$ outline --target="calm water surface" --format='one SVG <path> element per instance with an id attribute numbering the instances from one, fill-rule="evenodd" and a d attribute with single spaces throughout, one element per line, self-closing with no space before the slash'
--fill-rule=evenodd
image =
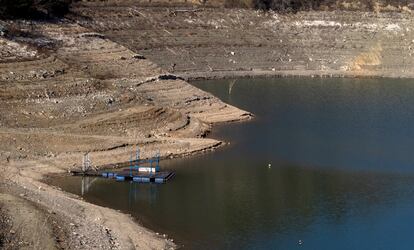
<path id="1" fill-rule="evenodd" d="M 213 131 L 212 137 L 230 141 L 231 145 L 214 152 L 195 157 L 161 162 L 164 168 L 173 169 L 178 173 L 172 181 L 164 185 L 121 183 L 100 179 L 84 179 L 73 177 L 57 180 L 59 186 L 70 192 L 82 194 L 87 201 L 121 210 L 131 214 L 146 226 L 158 232 L 170 235 L 185 249 L 414 249 L 413 233 L 414 229 L 414 81 L 383 79 L 378 80 L 338 79 L 254 79 L 209 81 L 197 82 L 193 84 L 212 93 L 229 103 L 254 113 L 257 118 L 250 122 L 220 126 Z M 93 181 L 91 185 L 81 185 Z"/>

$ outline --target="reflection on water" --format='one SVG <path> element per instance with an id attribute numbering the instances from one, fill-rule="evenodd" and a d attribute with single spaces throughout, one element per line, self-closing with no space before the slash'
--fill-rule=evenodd
<path id="1" fill-rule="evenodd" d="M 199 82 L 194 84 L 218 96 L 225 101 L 255 113 L 257 117 L 254 121 L 221 126 L 213 131 L 212 137 L 219 138 L 232 142 L 231 146 L 221 149 L 216 152 L 185 159 L 177 159 L 161 163 L 163 167 L 176 170 L 177 176 L 166 185 L 121 183 L 103 179 L 67 178 L 55 181 L 65 190 L 82 195 L 88 201 L 121 210 L 131 214 L 144 224 L 157 231 L 169 234 L 187 249 L 385 249 L 411 249 L 411 235 L 414 229 L 414 136 L 414 85 L 408 80 L 306 79 L 268 79 L 264 80 L 230 80 Z"/>
<path id="2" fill-rule="evenodd" d="M 81 179 L 81 194 L 82 196 L 86 194 L 89 190 L 92 185 L 98 178 L 96 177 L 84 177 L 82 178 Z"/>

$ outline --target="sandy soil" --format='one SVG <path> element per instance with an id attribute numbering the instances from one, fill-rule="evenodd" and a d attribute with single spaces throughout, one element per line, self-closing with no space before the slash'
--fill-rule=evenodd
<path id="1" fill-rule="evenodd" d="M 145 158 L 160 150 L 161 157 L 175 157 L 215 148 L 221 145 L 221 141 L 204 138 L 214 123 L 250 119 L 250 113 L 226 104 L 210 94 L 198 89 L 127 48 L 71 21 L 63 20 L 56 23 L 45 22 L 11 21 L 5 24 L 15 33 L 0 37 L 0 105 L 0 143 L 2 190 L 0 201 L 3 205 L 3 212 L 14 225 L 22 225 L 9 230 L 22 237 L 23 246 L 37 244 L 38 249 L 60 248 L 105 249 L 160 249 L 175 248 L 174 243 L 142 227 L 128 216 L 107 208 L 98 207 L 43 183 L 42 179 L 46 174 L 61 173 L 80 168 L 83 154 L 89 152 L 94 165 L 98 168 L 108 164 L 128 161 L 130 152 L 139 144 Z M 45 240 L 39 241 L 37 233 L 29 237 L 29 232 L 44 232 Z M 32 214 L 36 215 L 36 221 L 31 219 Z M 15 206 L 20 208 L 16 211 L 10 208 Z M 58 239 L 57 227 L 61 233 Z M 8 246 L 16 246 L 13 242 Z"/>
<path id="2" fill-rule="evenodd" d="M 56 243 L 55 245 L 54 235 L 59 235 L 59 233 L 56 229 L 59 222 L 53 219 L 53 216 L 41 210 L 29 202 L 22 198 L 20 198 L 7 194 L 0 194 L 0 202 L 3 214 L 7 214 L 7 220 L 10 224 L 8 232 L 13 239 L 11 242 L 7 242 L 7 246 L 11 248 L 28 249 L 56 249 Z M 52 228 L 54 224 L 56 228 Z"/>
<path id="3" fill-rule="evenodd" d="M 250 113 L 224 103 L 215 97 L 188 84 L 184 79 L 250 76 L 305 76 L 412 77 L 414 64 L 412 53 L 414 47 L 413 20 L 411 13 L 313 12 L 284 15 L 247 10 L 200 8 L 193 9 L 184 4 L 180 7 L 162 7 L 138 5 L 135 1 L 91 1 L 77 3 L 68 19 L 51 22 L 17 21 L 0 22 L 9 31 L 0 36 L 0 233 L 5 248 L 22 248 L 30 246 L 46 249 L 54 248 L 107 249 L 165 249 L 177 247 L 173 242 L 141 226 L 128 215 L 85 202 L 79 197 L 64 192 L 43 182 L 44 175 L 64 173 L 72 169 L 80 169 L 83 154 L 89 152 L 94 165 L 98 167 L 127 160 L 131 151 L 139 144 L 146 158 L 159 149 L 162 157 L 177 157 L 214 149 L 223 143 L 217 140 L 204 137 L 216 123 L 251 119 Z M 43 232 L 41 242 L 37 232 Z"/>

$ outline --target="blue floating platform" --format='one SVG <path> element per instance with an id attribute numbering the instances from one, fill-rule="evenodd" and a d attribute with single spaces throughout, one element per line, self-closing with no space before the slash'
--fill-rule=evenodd
<path id="1" fill-rule="evenodd" d="M 72 172 L 72 174 L 76 175 L 101 177 L 110 179 L 114 179 L 117 181 L 131 181 L 139 183 L 155 183 L 160 184 L 165 183 L 169 180 L 175 176 L 175 172 L 171 171 L 165 171 L 152 173 L 148 172 L 144 172 L 130 171 L 122 170 L 124 171 L 112 172 Z"/>
<path id="2" fill-rule="evenodd" d="M 119 181 L 125 181 L 125 176 L 122 176 L 116 175 L 116 180 Z"/>

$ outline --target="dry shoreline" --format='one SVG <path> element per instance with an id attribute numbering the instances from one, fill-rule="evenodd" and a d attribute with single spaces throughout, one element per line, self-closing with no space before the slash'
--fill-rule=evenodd
<path id="1" fill-rule="evenodd" d="M 213 72 L 188 72 L 177 74 L 180 77 L 187 81 L 207 80 L 245 78 L 245 79 L 254 78 L 287 78 L 291 77 L 296 78 L 363 78 L 373 79 L 378 78 L 403 79 L 410 79 L 414 78 L 414 74 L 412 75 L 379 75 L 374 73 L 368 74 L 360 75 L 354 72 L 350 72 L 332 71 L 328 72 L 312 71 L 303 72 L 293 71 L 261 71 L 257 72 L 247 71 L 217 71 Z"/>
<path id="2" fill-rule="evenodd" d="M 172 13 L 166 8 L 134 6 L 133 2 L 120 6 L 109 3 L 84 2 L 74 7 L 74 13 L 86 18 L 74 17 L 54 23 L 19 21 L 10 21 L 6 24 L 31 35 L 0 36 L 0 82 L 4 87 L 0 92 L 0 171 L 0 206 L 11 224 L 6 226 L 5 238 L 15 237 L 16 242 L 6 242 L 9 246 L 49 248 L 112 249 L 168 249 L 177 247 L 173 242 L 139 225 L 129 216 L 114 210 L 85 202 L 79 197 L 62 191 L 43 182 L 46 175 L 67 173 L 68 169 L 79 169 L 83 153 L 90 152 L 94 165 L 103 166 L 128 159 L 130 151 L 139 145 L 147 158 L 159 148 L 162 158 L 181 157 L 224 146 L 222 142 L 205 136 L 216 124 L 252 119 L 252 114 L 224 103 L 215 97 L 188 84 L 185 80 L 245 77 L 414 77 L 414 60 L 410 52 L 414 46 L 414 33 L 410 28 L 414 20 L 409 13 L 362 14 L 359 18 L 348 12 L 310 12 L 289 16 L 245 10 L 203 9 L 195 13 L 183 12 Z M 45 231 L 45 241 L 39 243 L 38 237 L 28 237 L 27 232 Z M 30 220 L 30 210 L 37 214 L 36 219 Z M 9 209 L 14 203 L 18 210 Z M 26 223 L 32 227 L 18 227 Z"/>
<path id="3" fill-rule="evenodd" d="M 169 74 L 155 64 L 111 40 L 91 34 L 91 31 L 71 22 L 52 23 L 12 21 L 8 23 L 27 33 L 35 26 L 36 33 L 28 37 L 0 37 L 2 45 L 0 49 L 0 81 L 4 87 L 0 93 L 1 109 L 0 124 L 1 160 L 0 199 L 2 210 L 10 225 L 0 225 L 6 229 L 4 247 L 28 248 L 32 246 L 43 249 L 65 248 L 96 249 L 168 249 L 177 247 L 172 241 L 141 226 L 129 216 L 113 210 L 88 203 L 75 196 L 43 183 L 44 175 L 64 173 L 71 169 L 79 169 L 83 154 L 89 152 L 94 165 L 99 167 L 118 162 L 125 162 L 132 150 L 139 145 L 143 153 L 142 157 L 148 157 L 158 150 L 163 158 L 188 155 L 216 148 L 221 145 L 221 141 L 204 138 L 213 124 L 251 118 L 251 114 L 226 104 L 210 94 L 196 88 L 184 81 Z M 40 241 L 40 236 L 27 237 L 28 232 L 50 232 L 43 235 L 44 240 Z M 30 220 L 30 211 L 34 212 L 41 221 Z M 52 50 L 42 49 L 43 43 L 52 43 Z M 11 202 L 18 205 L 16 210 L 10 209 Z M 27 46 L 27 38 L 31 46 Z"/>

